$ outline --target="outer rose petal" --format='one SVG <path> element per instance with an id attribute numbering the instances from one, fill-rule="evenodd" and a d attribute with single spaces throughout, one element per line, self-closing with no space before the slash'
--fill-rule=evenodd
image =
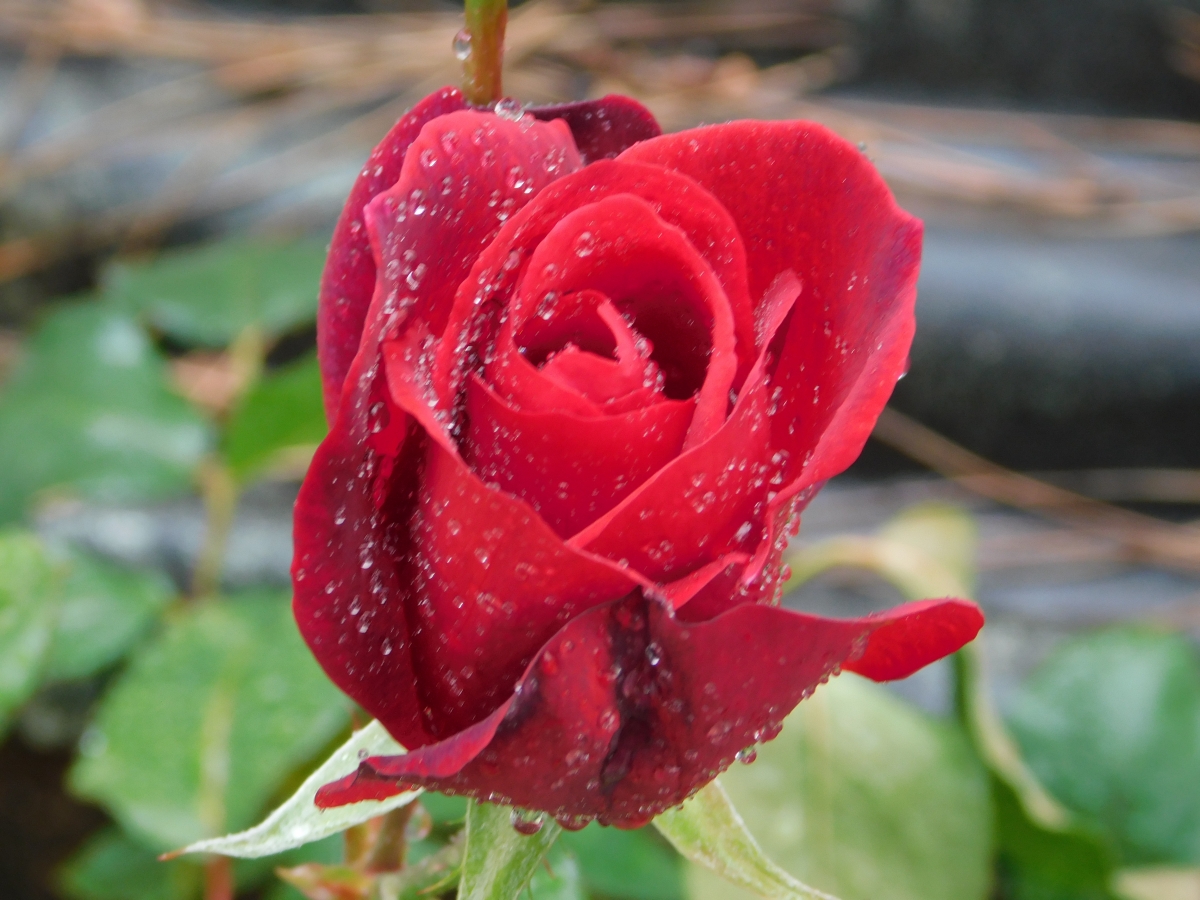
<path id="1" fill-rule="evenodd" d="M 622 95 L 608 95 L 600 99 L 528 108 L 527 112 L 540 120 L 562 119 L 568 123 L 584 163 L 589 163 L 602 159 L 613 158 L 635 143 L 660 135 L 661 128 L 650 111 L 633 99 Z"/>
<path id="2" fill-rule="evenodd" d="M 406 152 L 425 124 L 440 115 L 468 108 L 458 88 L 446 87 L 422 99 L 403 116 L 373 150 L 351 190 L 333 235 L 320 290 L 318 321 L 318 353 L 321 364 L 327 420 L 335 421 L 343 383 L 357 349 L 374 289 L 376 268 L 363 226 L 362 211 L 370 200 L 397 182 Z M 532 108 L 528 111 L 539 120 L 563 119 L 571 130 L 584 162 L 615 156 L 635 143 L 661 134 L 661 129 L 650 112 L 632 99 L 614 94 L 597 100 Z"/>
<path id="3" fill-rule="evenodd" d="M 425 124 L 438 116 L 465 108 L 465 100 L 457 88 L 445 88 L 424 98 L 399 120 L 372 152 L 351 190 L 333 234 L 319 293 L 318 328 L 318 354 L 321 367 L 326 415 L 330 422 L 335 421 L 343 383 L 356 353 L 375 286 L 376 264 L 370 249 L 362 215 L 367 203 L 398 180 L 406 152 Z"/>
<path id="4" fill-rule="evenodd" d="M 666 605 L 636 595 L 593 609 L 570 622 L 546 645 L 526 671 L 511 699 L 473 729 L 408 755 L 367 759 L 356 774 L 322 788 L 315 802 L 325 808 L 381 794 L 381 781 L 419 785 L 545 811 L 570 823 L 593 818 L 623 827 L 636 827 L 689 796 L 731 763 L 738 751 L 775 735 L 784 716 L 821 683 L 863 653 L 891 660 L 886 675 L 906 674 L 932 661 L 930 652 L 949 652 L 972 639 L 983 622 L 977 607 L 963 600 L 903 605 L 881 615 L 855 620 L 831 620 L 764 605 L 742 605 L 706 622 L 689 625 L 678 620 Z M 918 635 L 931 625 L 944 637 L 935 651 Z M 905 627 L 913 615 L 922 619 L 921 628 Z"/>
<path id="5" fill-rule="evenodd" d="M 293 607 L 300 630 L 320 664 L 335 683 L 380 720 L 404 746 L 420 746 L 434 738 L 416 683 L 409 626 L 400 603 L 387 602 L 408 590 L 406 562 L 412 549 L 410 522 L 418 497 L 419 461 L 424 451 L 424 435 L 413 429 L 403 411 L 389 406 L 387 386 L 380 368 L 381 338 L 404 323 L 404 308 L 390 293 L 395 282 L 414 274 L 419 260 L 437 261 L 437 270 L 412 279 L 410 308 L 444 320 L 446 310 L 438 308 L 469 269 L 479 249 L 493 235 L 510 210 L 519 208 L 531 196 L 510 177 L 510 168 L 482 166 L 485 151 L 521 169 L 539 187 L 555 175 L 545 167 L 551 150 L 553 166 L 570 170 L 578 161 L 563 123 L 511 122 L 487 113 L 463 111 L 442 116 L 424 126 L 404 164 L 398 184 L 372 201 L 371 231 L 376 239 L 391 242 L 398 262 L 411 250 L 413 271 L 381 272 L 356 357 L 344 385 L 336 421 L 309 469 L 296 504 Z M 474 206 L 469 217 L 459 216 L 462 206 L 432 192 L 448 178 L 457 185 L 466 177 L 487 197 L 496 192 L 497 206 Z M 420 215 L 408 209 L 406 228 L 395 234 L 383 204 L 391 200 L 410 202 L 415 190 L 427 201 Z M 452 153 L 445 146 L 448 133 L 465 136 Z M 471 139 L 478 128 L 488 140 L 478 147 Z M 435 155 L 432 167 L 421 160 L 426 148 Z"/>
<path id="6" fill-rule="evenodd" d="M 785 333 L 779 337 L 772 382 L 782 388 L 772 423 L 772 448 L 784 452 L 784 480 L 792 494 L 842 471 L 859 453 L 903 368 L 914 329 L 915 284 L 920 260 L 921 223 L 899 208 L 879 174 L 856 147 L 816 123 L 743 121 L 663 136 L 634 146 L 620 158 L 666 166 L 698 181 L 729 210 L 746 245 L 751 297 L 761 298 L 784 270 L 794 270 L 804 287 Z"/>

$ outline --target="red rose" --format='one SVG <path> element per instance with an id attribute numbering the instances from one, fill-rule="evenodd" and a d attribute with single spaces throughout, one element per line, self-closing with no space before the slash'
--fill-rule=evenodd
<path id="1" fill-rule="evenodd" d="M 619 97 L 527 114 L 468 109 L 456 90 L 424 99 L 378 146 L 355 186 L 335 234 L 322 289 L 318 339 L 332 429 L 309 470 L 296 507 L 295 611 L 301 630 L 328 675 L 412 752 L 364 761 L 357 774 L 324 788 L 317 801 L 326 806 L 392 794 L 412 783 L 548 812 L 570 826 L 591 820 L 634 827 L 687 797 L 729 764 L 739 750 L 776 734 L 781 719 L 822 681 L 844 668 L 881 680 L 902 677 L 970 641 L 983 621 L 976 606 L 956 600 L 910 604 L 864 620 L 830 620 L 778 608 L 781 552 L 801 509 L 822 483 L 855 459 L 904 366 L 911 337 L 922 226 L 899 207 L 860 151 L 813 122 L 739 122 L 664 136 L 644 108 Z"/>

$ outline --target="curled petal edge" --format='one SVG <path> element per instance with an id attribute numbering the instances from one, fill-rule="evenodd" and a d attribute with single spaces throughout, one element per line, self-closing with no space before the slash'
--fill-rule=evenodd
<path id="1" fill-rule="evenodd" d="M 538 653 L 510 698 L 485 719 L 451 737 L 404 755 L 369 758 L 351 775 L 320 788 L 315 802 L 321 809 L 382 797 L 418 786 L 544 810 L 568 823 L 594 819 L 621 827 L 636 827 L 687 798 L 730 764 L 739 750 L 774 734 L 783 718 L 821 683 L 845 668 L 876 680 L 900 679 L 971 642 L 982 626 L 984 618 L 976 604 L 956 599 L 919 601 L 856 620 L 829 619 L 765 605 L 741 605 L 705 622 L 687 623 L 677 619 L 665 601 L 635 595 L 594 608 L 569 623 Z M 623 672 L 611 685 L 604 682 L 604 671 Z M 582 746 L 603 748 L 590 754 L 576 752 Z M 564 647 L 578 654 L 568 666 Z"/>

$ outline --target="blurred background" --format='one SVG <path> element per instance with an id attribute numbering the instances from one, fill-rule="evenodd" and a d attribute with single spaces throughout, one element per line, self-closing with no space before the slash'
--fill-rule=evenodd
<path id="1" fill-rule="evenodd" d="M 512 8 L 505 90 L 525 102 L 556 102 L 620 91 L 644 101 L 668 131 L 738 117 L 818 119 L 862 147 L 927 232 L 911 368 L 861 460 L 813 502 L 794 550 L 792 606 L 846 616 L 897 603 L 913 585 L 887 561 L 886 543 L 934 558 L 990 615 L 977 660 L 941 664 L 879 695 L 841 686 L 801 724 L 727 781 L 757 835 L 790 869 L 848 900 L 1200 898 L 1200 336 L 1200 0 L 529 0 Z M 203 865 L 153 863 L 156 852 L 253 823 L 348 731 L 352 713 L 311 664 L 286 615 L 292 497 L 324 425 L 313 353 L 316 287 L 331 226 L 369 149 L 413 101 L 460 76 L 450 45 L 463 19 L 458 5 L 420 0 L 0 0 L 0 527 L 0 827 L 0 896 L 7 900 L 187 900 L 204 889 Z M 557 876 L 534 896 L 685 900 L 735 896 L 692 873 L 656 838 L 586 830 L 569 841 Z M 305 856 L 237 870 L 242 897 L 293 897 L 269 868 L 338 858 L 336 842 Z M 879 758 L 840 753 L 888 733 L 916 760 L 885 786 L 870 780 Z M 462 811 L 433 799 L 430 854 Z M 993 711 L 1012 741 L 988 744 L 981 724 Z M 198 611 L 186 598 L 216 593 L 225 599 Z M 813 769 L 844 756 L 863 770 Z M 820 754 L 804 734 L 827 735 Z"/>

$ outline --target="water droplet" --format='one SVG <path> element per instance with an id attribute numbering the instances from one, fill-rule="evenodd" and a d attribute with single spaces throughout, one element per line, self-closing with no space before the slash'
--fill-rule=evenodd
<path id="1" fill-rule="evenodd" d="M 406 282 L 411 290 L 417 289 L 427 270 L 427 266 L 423 263 L 419 263 L 410 271 L 406 277 Z"/>
<path id="2" fill-rule="evenodd" d="M 426 148 L 420 154 L 420 163 L 428 169 L 436 164 L 436 155 L 432 149 Z"/>
<path id="3" fill-rule="evenodd" d="M 535 813 L 513 808 L 510 819 L 513 829 L 523 835 L 530 836 L 538 833 L 543 825 L 544 817 L 543 813 Z"/>
<path id="4" fill-rule="evenodd" d="M 518 121 L 522 119 L 524 115 L 524 111 L 519 101 L 510 97 L 506 97 L 498 101 L 495 105 L 494 109 L 497 116 L 510 121 Z"/>
<path id="5" fill-rule="evenodd" d="M 748 765 L 754 762 L 757 758 L 757 752 L 753 745 L 738 751 L 735 758 L 740 763 Z"/>
<path id="6" fill-rule="evenodd" d="M 647 646 L 645 650 L 645 656 L 650 666 L 657 667 L 662 661 L 662 654 L 661 647 L 655 643 L 651 642 Z"/>
<path id="7" fill-rule="evenodd" d="M 580 233 L 575 242 L 575 252 L 578 257 L 583 258 L 591 255 L 595 249 L 595 239 L 593 234 L 589 231 L 585 231 Z"/>
<path id="8" fill-rule="evenodd" d="M 465 28 L 458 31 L 454 37 L 453 42 L 453 49 L 455 57 L 460 61 L 464 61 L 468 59 L 472 52 L 472 37 L 469 31 Z"/>

